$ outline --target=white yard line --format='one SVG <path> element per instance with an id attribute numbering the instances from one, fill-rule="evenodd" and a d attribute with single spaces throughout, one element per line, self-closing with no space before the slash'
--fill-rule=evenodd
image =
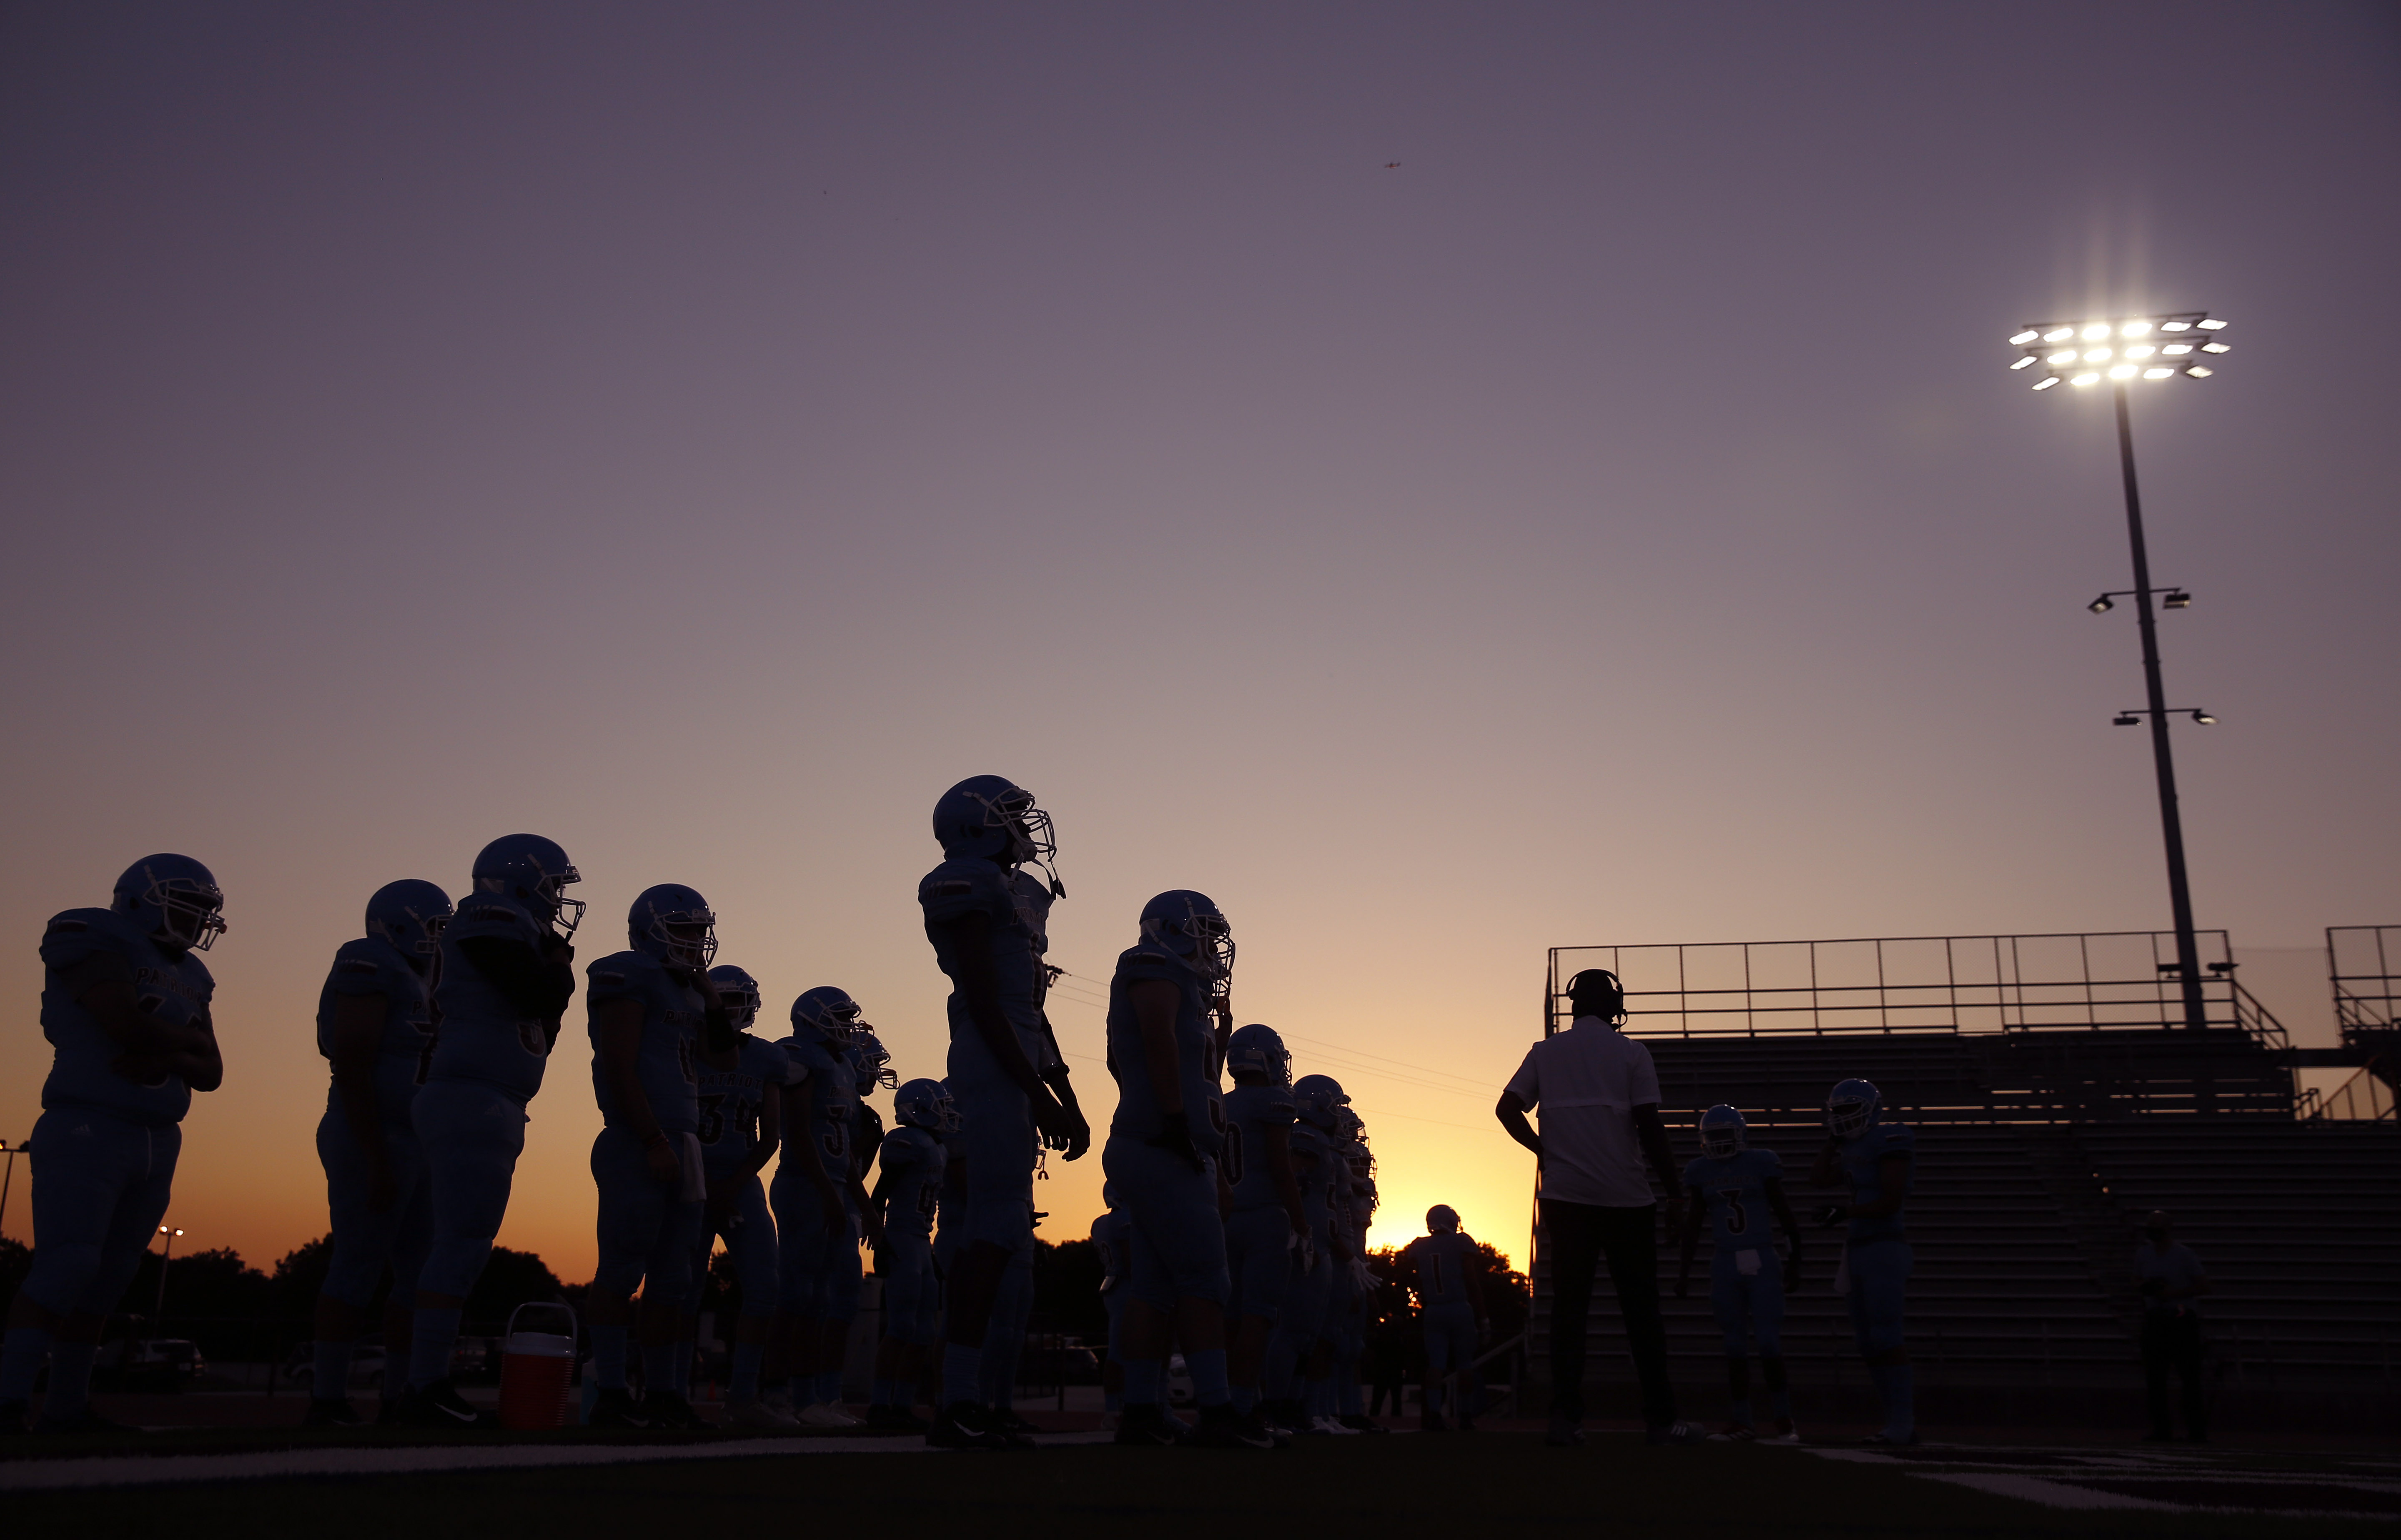
<path id="1" fill-rule="evenodd" d="M 254 1480 L 612 1465 L 685 1461 L 846 1453 L 898 1454 L 936 1453 L 916 1438 L 763 1437 L 698 1445 L 487 1446 L 426 1446 L 294 1450 L 214 1455 L 120 1456 L 0 1462 L 0 1492 L 13 1492 Z M 1047 1446 L 1097 1443 L 1110 1439 L 1107 1433 L 1046 1435 L 1037 1441 Z"/>

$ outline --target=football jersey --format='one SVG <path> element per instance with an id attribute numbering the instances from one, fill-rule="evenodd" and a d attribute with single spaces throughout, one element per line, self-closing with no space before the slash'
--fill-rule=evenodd
<path id="1" fill-rule="evenodd" d="M 903 1124 L 884 1136 L 877 1154 L 886 1198 L 885 1223 L 886 1233 L 926 1239 L 931 1235 L 939 1209 L 946 1158 L 943 1145 L 929 1131 Z"/>
<path id="2" fill-rule="evenodd" d="M 855 1092 L 856 1075 L 846 1054 L 834 1054 L 811 1035 L 796 1034 L 777 1044 L 802 1071 L 807 1089 L 805 1100 L 811 1114 L 807 1129 L 785 1128 L 785 1158 L 804 1140 L 813 1144 L 816 1156 L 839 1192 L 845 1192 L 852 1177 L 851 1137 L 858 1101 Z"/>
<path id="3" fill-rule="evenodd" d="M 1332 1142 L 1326 1132 L 1305 1121 L 1296 1121 L 1290 1131 L 1290 1152 L 1302 1197 L 1304 1215 L 1315 1231 L 1323 1231 L 1330 1221 L 1341 1168 L 1334 1157 Z"/>
<path id="4" fill-rule="evenodd" d="M 460 901 L 456 915 L 441 935 L 439 969 L 433 994 L 435 1017 L 441 1025 L 426 1079 L 479 1083 L 500 1091 L 522 1106 L 540 1090 L 555 1034 L 550 1022 L 524 1015 L 460 950 L 460 943 L 476 938 L 514 942 L 538 958 L 556 934 L 514 902 L 501 894 L 476 892 Z"/>
<path id="5" fill-rule="evenodd" d="M 1238 1211 L 1281 1206 L 1283 1200 L 1276 1189 L 1268 1157 L 1274 1130 L 1290 1130 L 1297 1115 L 1289 1087 L 1238 1085 L 1223 1096 L 1226 1128 L 1219 1166 L 1231 1191 L 1232 1207 Z"/>
<path id="6" fill-rule="evenodd" d="M 1219 1087 L 1216 1038 L 1210 1026 L 1200 976 L 1172 953 L 1147 941 L 1120 954 L 1111 983 L 1106 1031 L 1109 1066 L 1119 1085 L 1119 1098 L 1111 1124 L 1111 1134 L 1141 1141 L 1155 1138 L 1164 1130 L 1164 1113 L 1178 1109 L 1186 1115 L 1193 1146 L 1203 1154 L 1214 1155 L 1222 1146 L 1225 1123 Z M 1130 992 L 1134 983 L 1159 979 L 1176 986 L 1178 998 L 1173 1032 L 1180 1101 L 1174 1109 L 1159 1107 L 1146 1065 L 1146 1048 Z"/>
<path id="7" fill-rule="evenodd" d="M 636 1078 L 660 1130 L 671 1134 L 695 1133 L 699 1125 L 697 1063 L 706 1003 L 697 990 L 672 978 L 662 964 L 645 954 L 628 950 L 588 964 L 587 1012 L 595 1045 L 592 1068 L 598 1107 L 610 1127 L 623 1126 L 629 1110 L 616 1105 L 615 1091 L 598 1052 L 597 1032 L 605 1006 L 619 999 L 635 1001 L 643 1011 L 635 1066 Z"/>
<path id="8" fill-rule="evenodd" d="M 321 993 L 316 1018 L 318 1052 L 332 1060 L 332 1033 L 340 997 L 382 997 L 386 1004 L 374 1070 L 374 1089 L 382 1121 L 387 1130 L 406 1130 L 410 1103 L 430 1069 L 436 1040 L 429 986 L 406 956 L 383 937 L 365 937 L 345 942 L 338 950 Z"/>
<path id="9" fill-rule="evenodd" d="M 1720 1252 L 1772 1246 L 1771 1210 L 1767 1197 L 1768 1186 L 1782 1179 L 1781 1159 L 1772 1150 L 1749 1148 L 1721 1158 L 1704 1156 L 1689 1162 L 1682 1178 L 1686 1187 L 1701 1193 L 1714 1245 Z"/>
<path id="10" fill-rule="evenodd" d="M 1040 1006 L 1043 990 L 1040 958 L 1047 946 L 1048 887 L 1038 904 L 1015 873 L 981 858 L 945 860 L 920 882 L 918 895 L 927 932 L 942 971 L 955 982 L 964 964 L 952 948 L 944 927 L 973 914 L 983 914 L 999 1003 L 1029 1064 L 1041 1066 L 1044 1055 Z M 954 1092 L 996 1083 L 1013 1084 L 993 1056 L 974 1023 L 963 995 L 954 990 L 946 1003 L 952 1041 L 947 1063 Z"/>
<path id="11" fill-rule="evenodd" d="M 68 910 L 50 920 L 38 948 L 46 969 L 40 1013 L 42 1031 L 54 1049 L 53 1065 L 42 1089 L 43 1107 L 81 1107 L 98 1109 L 152 1128 L 179 1123 L 190 1107 L 190 1089 L 180 1076 L 170 1073 L 138 1084 L 109 1067 L 120 1052 L 78 997 L 80 992 L 67 976 L 87 971 L 87 965 L 114 956 L 121 965 L 140 1009 L 171 1026 L 206 1026 L 214 981 L 197 954 L 164 949 L 125 915 L 105 908 Z"/>
<path id="12" fill-rule="evenodd" d="M 1905 1198 L 1914 1186 L 1914 1132 L 1902 1124 L 1878 1123 L 1841 1146 L 1841 1157 L 1856 1206 L 1879 1201 L 1884 1193 L 1880 1166 L 1886 1159 L 1899 1155 L 1906 1161 L 1902 1190 Z M 1855 1216 L 1849 1220 L 1848 1239 L 1854 1242 L 1904 1239 L 1907 1231 L 1901 1211 L 1871 1219 Z"/>
<path id="13" fill-rule="evenodd" d="M 737 1036 L 735 1066 L 728 1071 L 712 1068 L 704 1060 L 696 1063 L 697 1134 L 703 1148 L 704 1170 L 711 1179 L 742 1175 L 757 1144 L 759 1113 L 764 1098 L 788 1082 L 791 1067 L 789 1055 L 778 1046 L 745 1033 Z"/>
<path id="14" fill-rule="evenodd" d="M 1477 1252 L 1476 1243 L 1463 1232 L 1426 1234 L 1411 1242 L 1404 1251 L 1405 1259 L 1413 1264 L 1420 1299 L 1426 1307 L 1470 1302 L 1465 1281 Z"/>

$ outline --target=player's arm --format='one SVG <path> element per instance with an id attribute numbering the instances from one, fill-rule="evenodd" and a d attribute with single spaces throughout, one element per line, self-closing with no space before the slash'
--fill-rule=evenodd
<path id="1" fill-rule="evenodd" d="M 1668 1231 L 1673 1234 L 1683 1222 L 1682 1187 L 1675 1164 L 1672 1148 L 1655 1103 L 1637 1103 L 1630 1107 L 1629 1114 L 1644 1154 L 1661 1189 L 1668 1194 L 1664 1217 Z"/>
<path id="2" fill-rule="evenodd" d="M 1000 1002 L 997 971 L 992 959 L 990 917 L 979 910 L 941 923 L 928 920 L 926 929 L 944 953 L 956 960 L 960 970 L 954 981 L 981 1040 L 1007 1076 L 1028 1096 L 1036 1128 L 1045 1134 L 1068 1139 L 1079 1134 L 1089 1143 L 1089 1130 L 1080 1118 L 1061 1106 L 1025 1054 Z"/>
<path id="3" fill-rule="evenodd" d="M 549 1041 L 555 1045 L 564 1011 L 573 996 L 572 945 L 554 935 L 546 938 L 541 955 L 525 942 L 501 936 L 462 937 L 457 943 L 460 954 L 522 1018 L 542 1021 Z"/>
<path id="4" fill-rule="evenodd" d="M 762 1095 L 759 1108 L 757 1134 L 748 1162 L 748 1175 L 758 1176 L 775 1157 L 781 1145 L 784 1097 L 778 1086 L 775 1093 Z"/>
<path id="5" fill-rule="evenodd" d="M 1788 1293 L 1798 1290 L 1802 1276 L 1802 1232 L 1779 1177 L 1768 1177 L 1763 1184 L 1766 1199 L 1787 1239 L 1788 1249 L 1785 1264 L 1784 1286 Z"/>
<path id="6" fill-rule="evenodd" d="M 1468 1242 L 1466 1263 L 1475 1265 L 1462 1265 L 1462 1280 L 1480 1339 L 1489 1335 L 1489 1320 L 1486 1300 L 1481 1249 L 1462 1232 L 1462 1238 Z"/>
<path id="7" fill-rule="evenodd" d="M 1688 1297 L 1690 1286 L 1690 1273 L 1694 1261 L 1706 1207 L 1705 1196 L 1698 1187 L 1686 1184 L 1683 1220 L 1681 1231 L 1681 1247 L 1679 1273 L 1674 1291 L 1677 1298 Z"/>
<path id="8" fill-rule="evenodd" d="M 1072 1162 L 1089 1151 L 1091 1141 L 1089 1125 L 1074 1091 L 1069 1071 L 1058 1044 L 1054 1030 L 1045 1012 L 1040 1017 L 1042 1033 L 1050 1050 L 1050 1063 L 1042 1070 L 1042 1077 L 1071 1118 L 1072 1127 L 1063 1147 L 1063 1159 Z"/>
<path id="9" fill-rule="evenodd" d="M 1267 1127 L 1265 1138 L 1267 1166 L 1271 1185 L 1283 1207 L 1293 1232 L 1306 1235 L 1309 1231 L 1304 1204 L 1292 1157 L 1288 1127 L 1271 1123 Z"/>
<path id="10" fill-rule="evenodd" d="M 1536 1156 L 1539 1162 L 1544 1154 L 1542 1142 L 1527 1117 L 1528 1106 L 1514 1091 L 1503 1091 L 1495 1108 L 1496 1116 L 1513 1139 Z"/>
<path id="11" fill-rule="evenodd" d="M 854 1164 L 848 1183 L 848 1195 L 851 1205 L 859 1213 L 863 1239 L 879 1248 L 883 1244 L 883 1225 L 881 1212 L 872 1205 L 870 1195 L 864 1188 L 861 1172 Z"/>
<path id="12" fill-rule="evenodd" d="M 1878 1218 L 1899 1214 L 1905 1200 L 1910 1157 L 1901 1153 L 1885 1156 L 1878 1164 L 1879 1195 L 1867 1203 L 1849 1205 L 1846 1210 L 1850 1217 L 1859 1218 Z"/>
<path id="13" fill-rule="evenodd" d="M 81 985 L 75 997 L 121 1055 L 151 1071 L 172 1066 L 166 1062 L 181 1054 L 197 1059 L 216 1053 L 213 1035 L 199 1024 L 207 1018 L 202 1011 L 192 1025 L 173 1025 L 140 1007 L 127 963 L 112 953 L 93 956 L 67 974 L 69 983 Z"/>
<path id="14" fill-rule="evenodd" d="M 1823 1188 L 1838 1186 L 1842 1180 L 1840 1143 L 1830 1135 L 1821 1147 L 1812 1167 L 1810 1179 L 1813 1186 Z"/>
<path id="15" fill-rule="evenodd" d="M 1177 986 L 1164 980 L 1152 979 L 1134 982 L 1126 994 L 1133 1008 L 1145 1062 L 1143 1068 L 1156 1104 L 1162 1111 L 1162 1131 L 1147 1142 L 1185 1160 L 1197 1175 L 1206 1164 L 1192 1143 L 1188 1114 L 1184 1110 L 1174 1033 L 1181 998 Z"/>
<path id="16" fill-rule="evenodd" d="M 702 996 L 704 1004 L 704 1031 L 702 1037 L 702 1059 L 709 1067 L 721 1072 L 734 1072 L 738 1066 L 738 1043 L 734 1026 L 716 984 L 704 967 L 682 970 L 671 970 L 672 975 Z"/>
<path id="17" fill-rule="evenodd" d="M 682 1158 L 669 1135 L 661 1128 L 639 1080 L 638 1064 L 645 1011 L 639 1000 L 619 997 L 599 1002 L 591 1026 L 601 1079 L 608 1084 L 623 1127 L 641 1144 L 652 1177 L 665 1184 L 680 1177 Z"/>
<path id="18" fill-rule="evenodd" d="M 388 1212 L 396 1197 L 375 1084 L 375 1073 L 389 1002 L 387 995 L 336 995 L 328 1044 L 334 1087 L 354 1140 L 369 1170 L 369 1209 L 377 1213 Z"/>
<path id="19" fill-rule="evenodd" d="M 1336 1262 L 1349 1262 L 1354 1255 L 1347 1242 L 1347 1216 L 1352 1189 L 1348 1162 L 1330 1151 L 1327 1158 L 1334 1163 L 1334 1190 L 1330 1198 L 1329 1250 Z"/>

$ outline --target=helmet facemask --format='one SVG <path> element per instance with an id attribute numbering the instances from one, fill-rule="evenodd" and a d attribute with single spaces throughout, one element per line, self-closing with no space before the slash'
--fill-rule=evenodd
<path id="1" fill-rule="evenodd" d="M 153 934 L 163 942 L 189 951 L 205 952 L 227 928 L 219 912 L 224 901 L 221 889 L 189 877 L 174 876 L 151 880 L 141 902 L 158 911 L 160 929 Z"/>
<path id="2" fill-rule="evenodd" d="M 1187 899 L 1185 914 L 1181 918 L 1146 921 L 1143 929 L 1207 982 L 1221 986 L 1229 982 L 1236 953 L 1228 923 L 1220 913 L 1204 913 Z"/>
<path id="3" fill-rule="evenodd" d="M 660 961 L 671 969 L 704 969 L 711 964 L 718 949 L 713 912 L 704 908 L 692 910 L 653 911 L 646 930 L 646 938 L 657 945 Z"/>
<path id="4" fill-rule="evenodd" d="M 1700 1142 L 1705 1155 L 1714 1159 L 1726 1159 L 1747 1148 L 1747 1131 L 1741 1118 L 1729 1107 L 1714 1107 L 1703 1115 L 1698 1129 Z"/>
<path id="5" fill-rule="evenodd" d="M 1875 1102 L 1870 1097 L 1852 1095 L 1829 1100 L 1827 1107 L 1825 1126 L 1836 1139 L 1852 1139 L 1866 1132 L 1874 1121 Z"/>

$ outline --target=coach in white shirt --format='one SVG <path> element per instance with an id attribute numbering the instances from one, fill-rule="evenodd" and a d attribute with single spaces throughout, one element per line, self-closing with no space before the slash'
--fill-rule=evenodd
<path id="1" fill-rule="evenodd" d="M 1672 1233 L 1681 1220 L 1673 1153 L 1658 1113 L 1659 1083 L 1646 1047 L 1618 1032 L 1625 1016 L 1625 996 L 1617 977 L 1605 969 L 1577 973 L 1568 986 L 1574 1017 L 1570 1029 L 1536 1043 L 1501 1097 L 1495 1113 L 1514 1138 L 1539 1157 L 1540 1219 L 1553 1280 L 1552 1341 L 1553 1403 L 1549 1442 L 1579 1443 L 1587 1319 L 1597 1264 L 1606 1256 L 1641 1388 L 1642 1409 L 1650 1443 L 1687 1442 L 1702 1435 L 1676 1419 L 1657 1283 L 1657 1207 L 1644 1162 L 1668 1195 L 1667 1223 Z M 1525 1114 L 1539 1107 L 1542 1131 L 1537 1134 Z"/>

